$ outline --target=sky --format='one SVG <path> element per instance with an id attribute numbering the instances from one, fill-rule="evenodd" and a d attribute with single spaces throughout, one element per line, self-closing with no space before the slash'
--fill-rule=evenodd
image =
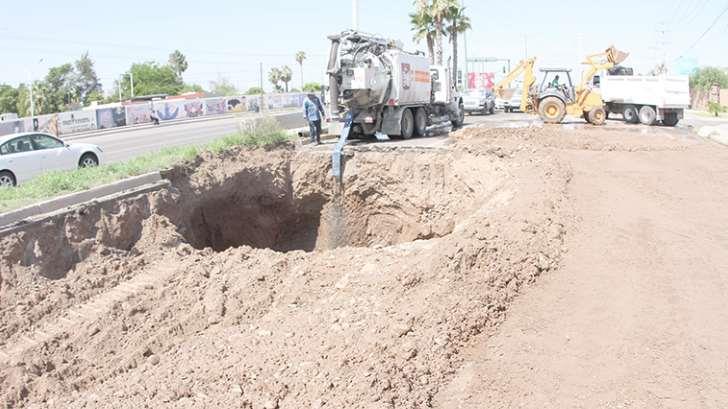
<path id="1" fill-rule="evenodd" d="M 122 1 L 37 0 L 25 3 L 14 0 L 0 0 L 0 83 L 14 84 L 44 77 L 49 67 L 73 61 L 88 50 L 105 90 L 111 90 L 115 80 L 135 62 L 151 61 L 166 62 L 170 52 L 178 48 L 188 57 L 189 69 L 184 75 L 185 81 L 208 87 L 210 82 L 222 77 L 229 79 L 242 91 L 259 83 L 259 63 L 263 64 L 265 76 L 270 67 L 288 65 L 295 71 L 291 87 L 300 87 L 301 77 L 294 55 L 300 49 L 308 54 L 303 71 L 304 81 L 323 82 L 329 44 L 326 36 L 352 27 L 352 2 L 348 0 L 294 0 Z M 631 55 L 624 64 L 644 73 L 664 58 L 670 66 L 680 56 L 691 63 L 728 67 L 728 13 L 724 14 L 704 37 L 694 44 L 728 6 L 728 0 L 612 0 L 608 2 L 588 2 L 573 0 L 550 2 L 532 0 L 508 1 L 463 0 L 474 27 L 467 35 L 467 53 L 470 58 L 491 57 L 511 59 L 514 66 L 526 54 L 537 57 L 539 65 L 576 68 L 585 55 L 601 51 L 613 44 Z M 400 40 L 411 50 L 425 50 L 425 44 L 413 44 L 408 15 L 413 9 L 412 0 L 360 0 L 360 30 Z M 474 65 L 472 71 L 502 71 L 502 67 Z M 272 88 L 264 76 L 265 89 Z"/>

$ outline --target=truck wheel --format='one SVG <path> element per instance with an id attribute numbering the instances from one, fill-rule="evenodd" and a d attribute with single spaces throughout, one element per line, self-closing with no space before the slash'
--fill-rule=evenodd
<path id="1" fill-rule="evenodd" d="M 457 119 L 451 121 L 454 128 L 458 128 L 462 127 L 465 121 L 464 105 L 461 102 L 458 107 Z"/>
<path id="2" fill-rule="evenodd" d="M 424 108 L 416 108 L 414 119 L 415 123 L 415 132 L 417 136 L 422 137 L 426 136 L 427 122 L 427 116 Z"/>
<path id="3" fill-rule="evenodd" d="M 639 116 L 637 108 L 633 105 L 628 105 L 624 107 L 623 116 L 626 123 L 633 124 L 637 124 L 639 121 Z"/>
<path id="4" fill-rule="evenodd" d="M 413 136 L 415 124 L 414 123 L 414 118 L 411 109 L 405 109 L 402 115 L 401 122 L 401 136 L 405 139 L 409 139 Z"/>
<path id="5" fill-rule="evenodd" d="M 679 121 L 679 117 L 678 117 L 677 113 L 669 113 L 668 115 L 667 113 L 663 120 L 663 125 L 671 127 L 673 127 L 677 125 Z"/>
<path id="6" fill-rule="evenodd" d="M 538 110 L 540 116 L 545 123 L 556 124 L 561 123 L 566 113 L 565 105 L 563 101 L 556 97 L 545 97 L 539 104 Z"/>
<path id="7" fill-rule="evenodd" d="M 601 107 L 596 107 L 589 111 L 588 115 L 588 122 L 594 125 L 599 126 L 604 125 L 606 121 L 606 111 Z"/>
<path id="8" fill-rule="evenodd" d="M 655 109 L 650 106 L 643 106 L 639 112 L 639 121 L 644 125 L 650 126 L 655 124 L 656 119 L 656 114 Z"/>

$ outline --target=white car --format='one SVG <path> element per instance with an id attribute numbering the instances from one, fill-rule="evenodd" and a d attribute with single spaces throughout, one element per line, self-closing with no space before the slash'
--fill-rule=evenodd
<path id="1" fill-rule="evenodd" d="M 97 145 L 81 143 L 75 144 L 68 144 L 49 134 L 34 132 L 13 134 L 0 137 L 0 187 L 10 187 L 33 178 L 45 172 L 55 170 L 67 170 L 86 167 L 98 166 L 102 159 L 102 149 Z"/>

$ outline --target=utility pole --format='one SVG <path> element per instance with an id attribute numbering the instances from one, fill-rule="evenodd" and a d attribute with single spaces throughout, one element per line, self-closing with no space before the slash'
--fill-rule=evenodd
<path id="1" fill-rule="evenodd" d="M 123 75 L 121 75 L 118 83 L 119 101 L 120 102 L 122 102 L 122 89 Z"/>
<path id="2" fill-rule="evenodd" d="M 135 95 L 134 90 L 134 83 L 133 72 L 130 71 L 130 80 L 131 96 L 133 99 Z"/>
<path id="3" fill-rule="evenodd" d="M 359 30 L 359 0 L 352 0 L 352 28 L 355 30 Z"/>
<path id="4" fill-rule="evenodd" d="M 263 89 L 263 84 L 264 86 L 263 79 L 263 64 L 261 61 L 259 64 L 259 86 L 262 91 Z"/>
<path id="5" fill-rule="evenodd" d="M 35 108 L 34 97 L 33 93 L 34 83 L 32 71 L 32 67 L 28 74 L 29 78 L 29 90 L 30 104 L 31 118 L 35 118 Z M 36 63 L 39 64 L 41 63 L 45 60 L 42 58 Z"/>
<path id="6" fill-rule="evenodd" d="M 469 70 L 468 63 L 468 50 L 467 33 L 467 29 L 463 34 L 463 52 L 465 64 L 464 65 L 464 69 L 462 77 L 462 83 L 465 89 L 469 88 L 468 87 L 468 74 Z M 461 0 L 461 4 L 462 8 L 465 8 L 465 0 Z"/>

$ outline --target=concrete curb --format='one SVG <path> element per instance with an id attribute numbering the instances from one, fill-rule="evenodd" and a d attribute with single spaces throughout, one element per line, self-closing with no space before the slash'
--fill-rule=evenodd
<path id="1" fill-rule="evenodd" d="M 109 196 L 117 195 L 129 191 L 136 193 L 140 193 L 139 189 L 144 188 L 148 188 L 159 185 L 157 189 L 169 182 L 162 183 L 163 180 L 159 172 L 154 172 L 147 174 L 129 178 L 83 191 L 73 193 L 42 202 L 6 213 L 0 214 L 0 227 L 11 226 L 23 222 L 30 222 L 34 218 L 39 217 L 43 218 L 48 217 L 57 212 L 88 202 Z"/>

